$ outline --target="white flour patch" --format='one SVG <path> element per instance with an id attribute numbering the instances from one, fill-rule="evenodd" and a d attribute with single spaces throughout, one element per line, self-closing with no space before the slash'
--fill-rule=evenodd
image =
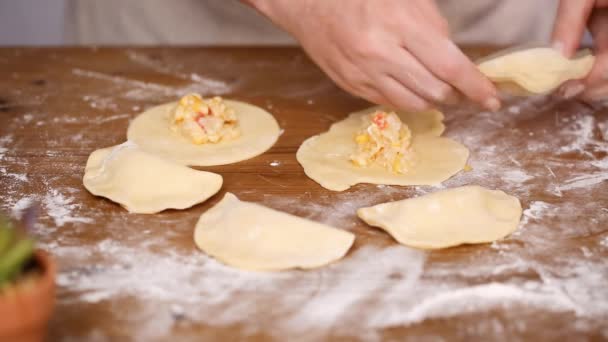
<path id="1" fill-rule="evenodd" d="M 28 178 L 26 174 L 22 174 L 12 173 L 8 172 L 5 168 L 0 168 L 0 174 L 7 177 L 10 177 L 18 181 L 23 182 L 27 182 L 28 180 Z"/>
<path id="2" fill-rule="evenodd" d="M 74 203 L 74 198 L 64 195 L 56 189 L 50 189 L 44 197 L 43 200 L 43 204 L 47 211 L 47 213 L 54 221 L 56 226 L 61 227 L 67 223 L 92 223 L 93 219 L 84 217 L 74 216 L 73 212 L 81 207 L 79 203 Z"/>
<path id="3" fill-rule="evenodd" d="M 601 172 L 603 173 L 587 174 L 582 175 L 566 180 L 563 185 L 559 186 L 559 191 L 566 191 L 574 189 L 583 188 L 587 188 L 608 180 L 608 172 Z"/>
<path id="4" fill-rule="evenodd" d="M 74 124 L 74 123 L 78 124 L 82 122 L 81 121 L 79 118 L 72 116 L 66 115 L 62 115 L 64 116 L 57 116 L 52 119 L 52 122 L 55 123 Z"/>
<path id="5" fill-rule="evenodd" d="M 22 116 L 22 121 L 24 124 L 28 124 L 29 123 L 34 119 L 34 115 L 29 113 L 27 113 Z"/>
<path id="6" fill-rule="evenodd" d="M 603 121 L 605 122 L 598 122 L 598 128 L 600 131 L 602 138 L 604 141 L 608 141 L 608 121 Z"/>
<path id="7" fill-rule="evenodd" d="M 136 339 L 152 336 L 161 337 L 170 336 L 172 328 L 177 321 L 184 319 L 216 326 L 243 324 L 252 332 L 264 331 L 277 337 L 288 336 L 295 340 L 313 340 L 323 338 L 328 332 L 378 341 L 377 329 L 414 324 L 431 318 L 447 318 L 463 314 L 485 312 L 492 309 L 522 306 L 557 312 L 571 312 L 584 316 L 584 308 L 569 297 L 576 292 L 564 292 L 555 278 L 551 284 L 540 281 L 528 281 L 524 285 L 493 282 L 471 286 L 457 282 L 422 278 L 426 253 L 399 246 L 385 248 L 363 247 L 342 261 L 317 270 L 270 273 L 240 271 L 223 265 L 197 251 L 181 254 L 166 248 L 163 253 L 151 252 L 150 248 L 163 245 L 165 241 L 149 239 L 135 247 L 130 247 L 119 241 L 105 240 L 94 246 L 80 247 L 65 247 L 55 244 L 47 246 L 60 258 L 70 258 L 73 267 L 65 267 L 57 277 L 61 297 L 92 303 L 118 298 L 136 297 L 144 306 L 134 314 L 139 318 Z M 259 316 L 260 303 L 270 303 Z M 103 265 L 94 263 L 104 259 Z M 514 269 L 503 268 L 504 273 Z M 79 296 L 65 297 L 69 293 Z"/>
<path id="8" fill-rule="evenodd" d="M 489 283 L 480 285 L 455 289 L 451 291 L 442 292 L 437 295 L 426 298 L 413 308 L 400 311 L 398 315 L 391 317 L 381 317 L 376 321 L 379 327 L 405 325 L 425 320 L 431 318 L 448 318 L 455 315 L 487 311 L 493 308 L 505 305 L 514 305 L 518 304 L 542 308 L 553 311 L 579 311 L 578 307 L 563 293 L 552 293 L 543 288 L 532 290 L 528 290 L 518 286 L 506 285 L 498 283 Z"/>
<path id="9" fill-rule="evenodd" d="M 121 96 L 127 99 L 134 100 L 158 100 L 159 97 L 178 98 L 189 93 L 199 93 L 203 95 L 221 95 L 233 91 L 232 87 L 222 81 L 209 78 L 193 73 L 183 75 L 172 71 L 163 67 L 159 68 L 155 61 L 149 60 L 144 64 L 149 67 L 154 65 L 155 71 L 176 76 L 189 82 L 189 84 L 179 87 L 174 87 L 131 79 L 126 77 L 110 75 L 99 72 L 77 68 L 72 69 L 72 73 L 77 76 L 91 78 L 108 82 L 122 89 Z M 112 105 L 112 103 L 105 103 L 103 98 L 97 97 L 97 101 L 95 106 Z M 137 56 L 136 60 L 141 63 L 145 56 L 131 51 L 130 56 Z"/>
<path id="10" fill-rule="evenodd" d="M 21 219 L 22 214 L 25 209 L 32 205 L 36 201 L 34 197 L 32 196 L 30 197 L 24 197 L 17 201 L 12 208 L 11 213 L 13 218 L 16 219 Z"/>
<path id="11" fill-rule="evenodd" d="M 519 169 L 516 169 L 512 170 L 507 170 L 500 174 L 500 177 L 505 181 L 511 183 L 524 183 L 534 178 L 534 177 L 528 174 L 524 171 Z"/>
<path id="12" fill-rule="evenodd" d="M 544 218 L 554 217 L 560 211 L 559 207 L 546 202 L 540 201 L 534 201 L 530 203 L 529 207 L 523 211 L 523 217 L 520 223 L 520 229 L 525 227 L 531 222 L 541 222 Z M 516 233 L 518 235 L 522 233 L 518 230 Z"/>
<path id="13" fill-rule="evenodd" d="M 93 109 L 108 110 L 117 110 L 118 106 L 117 105 L 112 98 L 97 96 L 99 95 L 86 95 L 81 98 Z"/>
<path id="14" fill-rule="evenodd" d="M 6 152 L 8 152 L 8 149 L 7 145 L 13 142 L 13 136 L 11 135 L 5 135 L 7 136 L 0 137 L 0 160 L 2 160 L 5 156 Z"/>
<path id="15" fill-rule="evenodd" d="M 602 158 L 604 159 L 590 161 L 592 162 L 588 163 L 597 169 L 598 171 L 581 174 L 575 177 L 573 177 L 563 182 L 563 184 L 559 186 L 560 190 L 564 191 L 581 188 L 586 188 L 591 187 L 607 180 L 608 180 L 608 158 Z"/>
<path id="16" fill-rule="evenodd" d="M 567 145 L 561 147 L 558 149 L 562 152 L 571 152 L 575 151 L 579 152 L 584 151 L 584 148 L 594 140 L 593 134 L 595 126 L 595 120 L 593 116 L 589 115 L 577 119 L 573 117 L 573 124 L 569 127 L 562 131 L 562 133 L 574 139 Z"/>

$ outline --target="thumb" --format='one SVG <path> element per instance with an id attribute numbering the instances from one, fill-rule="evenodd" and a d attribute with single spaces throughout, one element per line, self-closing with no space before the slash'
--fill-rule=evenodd
<path id="1" fill-rule="evenodd" d="M 559 5 L 552 35 L 552 42 L 554 47 L 567 57 L 571 57 L 575 53 L 579 46 L 585 31 L 586 25 L 596 0 L 561 0 Z"/>

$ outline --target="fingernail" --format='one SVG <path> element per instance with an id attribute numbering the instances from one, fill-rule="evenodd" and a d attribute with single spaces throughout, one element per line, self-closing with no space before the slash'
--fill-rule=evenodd
<path id="1" fill-rule="evenodd" d="M 498 111 L 499 110 L 501 106 L 500 101 L 496 98 L 489 98 L 484 102 L 484 106 L 488 109 L 494 112 Z"/>

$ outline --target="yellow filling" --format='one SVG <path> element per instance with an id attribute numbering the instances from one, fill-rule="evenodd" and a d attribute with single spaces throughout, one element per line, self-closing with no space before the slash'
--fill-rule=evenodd
<path id="1" fill-rule="evenodd" d="M 213 143 L 217 143 L 221 141 L 234 139 L 240 136 L 240 131 L 234 110 L 228 108 L 221 97 L 214 97 L 210 99 L 203 99 L 199 94 L 189 94 L 181 98 L 171 113 L 171 129 L 176 132 L 181 134 L 195 144 Z"/>
<path id="2" fill-rule="evenodd" d="M 411 146 L 412 135 L 409 127 L 400 120 L 396 113 L 392 112 L 377 111 L 369 115 L 363 117 L 363 129 L 356 134 L 354 138 L 357 148 L 355 152 L 350 157 L 351 162 L 360 167 L 367 167 L 374 164 L 379 165 L 391 172 L 398 174 L 406 173 L 413 163 L 414 152 Z"/>

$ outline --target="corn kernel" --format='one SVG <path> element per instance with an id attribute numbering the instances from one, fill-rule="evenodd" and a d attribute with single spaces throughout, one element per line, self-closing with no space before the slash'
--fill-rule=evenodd
<path id="1" fill-rule="evenodd" d="M 366 134 L 361 134 L 356 136 L 355 141 L 359 144 L 363 144 L 369 142 L 369 136 Z"/>

